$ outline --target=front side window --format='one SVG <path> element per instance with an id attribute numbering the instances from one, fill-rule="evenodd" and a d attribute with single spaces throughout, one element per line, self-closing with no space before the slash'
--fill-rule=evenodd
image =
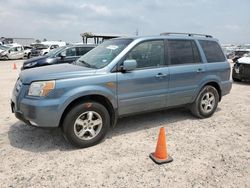
<path id="1" fill-rule="evenodd" d="M 111 63 L 113 59 L 119 55 L 133 40 L 134 39 L 111 39 L 104 42 L 78 59 L 75 64 L 80 66 L 84 66 L 86 67 L 99 69 L 104 67 Z"/>
<path id="2" fill-rule="evenodd" d="M 170 40 L 168 41 L 169 49 L 169 53 L 172 66 L 173 65 L 184 64 L 188 64 L 199 63 L 201 62 L 200 55 L 198 51 L 198 49 L 194 41 L 192 40 Z"/>
<path id="3" fill-rule="evenodd" d="M 22 47 L 17 47 L 17 51 L 22 51 Z"/>
<path id="4" fill-rule="evenodd" d="M 94 48 L 92 47 L 77 47 L 77 56 L 81 56 L 85 54 Z"/>
<path id="5" fill-rule="evenodd" d="M 16 52 L 17 51 L 17 47 L 14 47 L 9 50 L 11 52 Z"/>
<path id="6" fill-rule="evenodd" d="M 54 49 L 60 46 L 56 45 L 53 45 L 49 48 L 52 49 Z"/>
<path id="7" fill-rule="evenodd" d="M 208 63 L 217 62 L 223 62 L 225 61 L 225 57 L 222 50 L 217 42 L 213 41 L 201 40 L 199 40 L 199 42 L 204 52 Z"/>
<path id="8" fill-rule="evenodd" d="M 76 48 L 69 48 L 67 49 L 66 50 L 66 56 L 76 56 Z"/>
<path id="9" fill-rule="evenodd" d="M 127 60 L 128 60 L 132 59 L 137 61 L 137 68 L 157 67 L 162 66 L 165 64 L 164 57 L 164 44 L 163 40 L 158 40 L 154 41 L 151 41 L 143 42 L 139 44 L 135 47 L 127 54 L 126 59 Z"/>

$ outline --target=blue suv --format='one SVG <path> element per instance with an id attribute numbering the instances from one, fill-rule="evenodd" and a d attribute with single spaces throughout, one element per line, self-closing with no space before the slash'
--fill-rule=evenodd
<path id="1" fill-rule="evenodd" d="M 104 138 L 109 128 L 115 126 L 117 118 L 139 113 L 180 106 L 187 106 L 193 114 L 200 118 L 207 118 L 213 115 L 221 98 L 230 92 L 232 85 L 230 78 L 230 66 L 217 40 L 210 36 L 206 35 L 171 33 L 164 33 L 158 36 L 111 39 L 98 46 L 72 64 L 61 64 L 25 70 L 21 72 L 14 88 L 11 103 L 11 107 L 17 118 L 30 125 L 41 127 L 61 127 L 68 141 L 79 148 L 88 147 L 96 144 Z"/>

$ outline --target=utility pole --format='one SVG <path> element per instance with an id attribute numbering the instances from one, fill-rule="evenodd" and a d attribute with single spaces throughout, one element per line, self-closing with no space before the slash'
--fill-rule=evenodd
<path id="1" fill-rule="evenodd" d="M 136 28 L 135 34 L 137 37 L 139 33 L 138 28 Z"/>

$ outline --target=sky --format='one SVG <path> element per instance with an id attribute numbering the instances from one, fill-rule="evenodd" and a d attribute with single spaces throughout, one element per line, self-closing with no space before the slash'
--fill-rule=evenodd
<path id="1" fill-rule="evenodd" d="M 62 40 L 68 42 L 81 42 L 80 33 L 87 32 L 110 34 L 118 34 L 132 36 L 138 31 L 138 35 L 157 35 L 163 32 L 188 32 L 209 34 L 219 39 L 221 43 L 235 43 L 239 44 L 246 43 L 250 44 L 250 0 L 150 0 L 0 0 L 0 37 L 29 37 L 42 40 L 45 38 L 48 40 Z"/>

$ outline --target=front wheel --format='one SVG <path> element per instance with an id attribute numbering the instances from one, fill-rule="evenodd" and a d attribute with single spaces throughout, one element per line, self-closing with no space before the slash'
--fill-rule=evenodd
<path id="1" fill-rule="evenodd" d="M 110 125 L 110 117 L 108 112 L 106 108 L 102 105 L 98 103 L 90 101 L 91 102 L 85 102 L 77 105 L 70 110 L 67 114 L 63 122 L 63 131 L 65 135 L 67 140 L 73 145 L 77 147 L 82 148 L 89 147 L 95 145 L 101 141 L 105 136 L 107 132 Z"/>
<path id="2" fill-rule="evenodd" d="M 213 115 L 213 114 L 217 108 L 219 100 L 219 95 L 217 89 L 212 86 L 208 85 L 201 90 L 195 101 L 191 106 L 190 111 L 191 109 L 192 114 L 200 118 L 207 118 Z"/>

